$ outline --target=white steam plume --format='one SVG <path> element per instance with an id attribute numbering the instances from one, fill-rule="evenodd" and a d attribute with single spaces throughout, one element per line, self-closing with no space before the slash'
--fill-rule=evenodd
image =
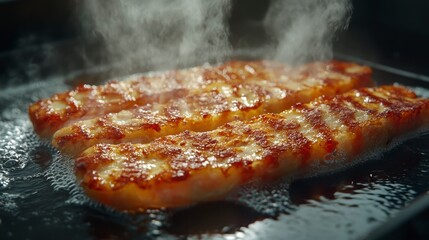
<path id="1" fill-rule="evenodd" d="M 83 24 L 86 32 L 101 37 L 104 43 L 103 56 L 111 62 L 125 62 L 127 66 L 134 68 L 147 65 L 153 69 L 160 68 L 171 68 L 199 64 L 209 61 L 214 62 L 221 61 L 231 55 L 232 48 L 229 41 L 229 28 L 227 22 L 230 12 L 232 0 L 128 0 L 124 1 L 112 0 L 95 0 L 82 2 Z M 270 41 L 269 51 L 260 57 L 297 64 L 307 61 L 332 58 L 332 42 L 336 31 L 347 26 L 351 10 L 350 0 L 272 0 L 262 25 L 268 34 Z M 260 33 L 256 32 L 254 37 L 259 37 Z M 247 7 L 244 3 L 239 7 Z"/>
<path id="2" fill-rule="evenodd" d="M 272 58 L 291 63 L 300 63 L 313 60 L 328 59 L 332 58 L 333 53 L 332 46 L 333 39 L 336 31 L 347 27 L 351 11 L 351 5 L 349 0 L 274 0 L 272 1 L 264 22 L 269 34 L 274 42 L 275 48 Z"/>
<path id="3" fill-rule="evenodd" d="M 211 1 L 199 0 L 128 0 L 124 1 L 110 0 L 96 0 L 83 2 L 84 28 L 87 33 L 95 34 L 102 37 L 106 46 L 106 57 L 112 61 L 121 61 L 126 60 L 128 65 L 141 66 L 152 66 L 167 68 L 209 61 L 220 61 L 230 49 L 228 38 L 228 31 L 225 23 L 230 7 L 230 0 Z"/>

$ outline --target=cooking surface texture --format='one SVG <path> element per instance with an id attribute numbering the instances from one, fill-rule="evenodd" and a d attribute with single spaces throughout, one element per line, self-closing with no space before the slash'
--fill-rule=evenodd
<path id="1" fill-rule="evenodd" d="M 39 99 L 48 97 L 55 93 L 69 89 L 67 85 L 62 83 L 66 79 L 51 79 L 45 82 L 35 83 L 12 89 L 0 90 L 0 239 L 33 238 L 95 238 L 123 239 L 128 238 L 198 236 L 218 238 L 234 237 L 241 239 L 315 239 L 354 239 L 366 236 L 369 232 L 400 212 L 402 208 L 410 204 L 417 197 L 429 191 L 429 134 L 424 134 L 400 145 L 382 156 L 349 169 L 327 175 L 292 181 L 286 180 L 264 186 L 260 184 L 247 185 L 223 201 L 196 205 L 184 208 L 167 210 L 154 210 L 134 215 L 116 212 L 94 203 L 85 196 L 75 182 L 70 159 L 63 157 L 46 142 L 42 142 L 34 133 L 27 115 L 27 108 L 29 104 Z M 418 93 L 429 96 L 427 91 L 420 88 Z"/>

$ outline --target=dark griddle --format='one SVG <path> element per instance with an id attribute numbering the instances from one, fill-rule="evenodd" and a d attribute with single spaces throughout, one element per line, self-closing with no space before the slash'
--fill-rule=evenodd
<path id="1" fill-rule="evenodd" d="M 3 154 L 0 158 L 3 173 L 12 180 L 7 186 L 0 189 L 0 239 L 23 239 L 28 237 L 36 239 L 80 239 L 84 238 L 109 239 L 200 236 L 205 237 L 225 237 L 233 235 L 240 238 L 275 238 L 292 237 L 296 239 L 307 239 L 319 236 L 327 238 L 358 238 L 365 237 L 376 238 L 388 236 L 389 230 L 383 227 L 377 230 L 380 226 L 394 222 L 399 226 L 429 206 L 429 200 L 423 196 L 429 189 L 429 162 L 429 136 L 421 136 L 404 143 L 382 156 L 352 168 L 329 175 L 287 182 L 274 183 L 267 186 L 246 186 L 243 190 L 223 201 L 200 204 L 180 209 L 156 210 L 134 215 L 115 212 L 93 203 L 84 197 L 75 186 L 58 186 L 59 181 L 49 178 L 54 177 L 70 176 L 65 169 L 63 174 L 53 175 L 49 173 L 52 168 L 61 169 L 59 162 L 64 161 L 50 145 L 39 141 L 33 133 L 26 115 L 26 107 L 37 98 L 46 97 L 57 91 L 61 91 L 83 82 L 93 82 L 100 83 L 102 79 L 110 78 L 115 71 L 115 67 L 107 67 L 72 73 L 64 77 L 59 77 L 56 81 L 26 84 L 0 92 L 0 122 L 0 132 L 8 142 L 1 143 L 8 149 L 1 149 Z M 372 65 L 375 79 L 379 84 L 391 84 L 395 82 L 414 87 L 429 88 L 426 77 L 390 68 L 374 63 L 362 61 L 339 53 L 336 58 Z M 255 56 L 246 56 L 245 52 L 236 54 L 233 58 L 251 59 Z"/>

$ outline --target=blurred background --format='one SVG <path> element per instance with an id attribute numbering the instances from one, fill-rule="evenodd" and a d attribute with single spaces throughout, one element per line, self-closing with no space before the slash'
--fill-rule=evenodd
<path id="1" fill-rule="evenodd" d="M 97 38 L 84 36 L 76 19 L 80 18 L 80 10 L 77 6 L 80 1 L 72 0 L 0 0 L 0 86 L 17 85 L 44 78 L 57 74 L 63 74 L 99 65 L 108 64 L 101 50 L 102 44 Z M 352 56 L 354 58 L 361 59 L 424 75 L 429 75 L 429 0 L 352 0 L 353 12 L 348 29 L 337 34 L 334 40 L 334 52 L 336 57 Z M 261 23 L 266 15 L 271 1 L 265 0 L 232 0 L 231 12 L 227 20 L 230 30 L 230 42 L 234 48 L 255 48 L 267 41 L 271 37 L 260 28 Z"/>

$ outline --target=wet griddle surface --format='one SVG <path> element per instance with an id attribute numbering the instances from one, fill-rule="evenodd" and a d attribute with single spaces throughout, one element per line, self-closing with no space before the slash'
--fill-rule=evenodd
<path id="1" fill-rule="evenodd" d="M 196 238 L 279 239 L 354 239 L 364 237 L 372 230 L 396 215 L 416 198 L 429 190 L 429 134 L 422 135 L 400 145 L 382 156 L 368 161 L 355 167 L 328 175 L 292 181 L 282 181 L 264 186 L 257 184 L 245 186 L 235 194 L 224 201 L 200 204 L 186 208 L 167 210 L 152 210 L 145 213 L 134 215 L 116 212 L 94 203 L 86 197 L 75 183 L 70 160 L 63 157 L 47 143 L 40 141 L 33 131 L 27 116 L 28 105 L 38 99 L 48 97 L 54 93 L 69 89 L 66 79 L 52 79 L 45 81 L 0 91 L 0 239 L 116 239 L 179 238 L 192 236 Z M 397 81 L 412 85 L 418 85 L 418 81 L 389 75 L 376 70 L 375 79 L 384 83 Z M 427 94 L 426 90 L 418 89 L 423 95 Z"/>

